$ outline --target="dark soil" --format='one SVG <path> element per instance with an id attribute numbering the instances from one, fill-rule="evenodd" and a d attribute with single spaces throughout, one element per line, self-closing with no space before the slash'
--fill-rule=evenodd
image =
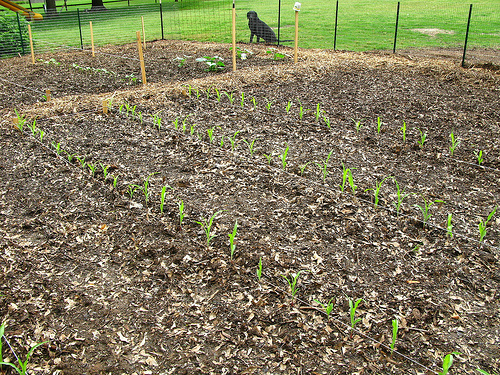
<path id="1" fill-rule="evenodd" d="M 500 203 L 500 71 L 486 67 L 461 68 L 458 61 L 402 54 L 299 51 L 299 64 L 293 64 L 293 50 L 278 51 L 289 56 L 275 60 L 266 46 L 240 45 L 254 53 L 233 72 L 228 45 L 172 42 L 149 43 L 145 52 L 148 85 L 142 86 L 135 45 L 102 49 L 93 59 L 88 52 L 60 52 L 38 57 L 34 66 L 28 57 L 1 60 L 0 233 L 0 312 L 9 343 L 22 358 L 36 342 L 48 341 L 30 359 L 31 374 L 432 374 L 442 370 L 442 357 L 455 351 L 452 374 L 477 374 L 477 368 L 490 372 L 500 372 L 500 210 L 490 219 L 482 242 L 477 228 Z M 196 57 L 222 56 L 227 67 L 221 72 L 206 72 Z M 354 318 L 361 318 L 352 331 L 348 300 L 361 300 Z M 350 168 L 356 189 L 347 184 L 341 192 L 343 168 Z M 400 322 L 394 353 L 390 350 L 393 318 Z M 15 109 L 28 119 L 21 132 L 14 123 Z M 233 260 L 228 238 L 238 223 Z M 406 195 L 398 213 L 396 182 Z M 292 297 L 288 282 L 297 274 L 298 292 Z M 450 132 L 461 142 L 450 156 Z M 200 223 L 212 222 L 210 243 Z M 4 340 L 3 360 L 15 361 Z M 452 214 L 453 236 L 447 234 L 447 215 Z M 329 317 L 316 301 L 334 306 Z M 45 89 L 51 90 L 52 101 L 42 102 Z M 382 180 L 377 206 L 373 190 Z M 422 212 L 426 202 L 430 206 L 425 224 Z M 262 279 L 255 276 L 260 259 L 262 263 Z M 180 221 L 179 202 L 183 203 L 185 217 Z M 103 101 L 110 107 L 106 115 L 102 110 Z"/>

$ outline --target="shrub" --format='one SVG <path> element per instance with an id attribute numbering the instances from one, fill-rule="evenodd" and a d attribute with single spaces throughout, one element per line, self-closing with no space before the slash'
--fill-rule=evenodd
<path id="1" fill-rule="evenodd" d="M 29 49 L 28 22 L 23 17 L 19 17 L 19 24 L 18 22 L 17 15 L 7 14 L 0 14 L 0 57 L 8 57 L 13 55 L 26 53 Z"/>

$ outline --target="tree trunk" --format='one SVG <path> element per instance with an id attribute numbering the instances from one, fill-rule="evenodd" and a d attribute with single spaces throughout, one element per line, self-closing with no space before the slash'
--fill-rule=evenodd
<path id="1" fill-rule="evenodd" d="M 92 0 L 92 4 L 91 9 L 93 11 L 102 10 L 106 10 L 105 6 L 104 8 L 103 0 Z"/>
<path id="2" fill-rule="evenodd" d="M 57 14 L 56 0 L 46 0 L 46 9 L 45 9 L 47 17 L 48 16 L 53 16 Z"/>

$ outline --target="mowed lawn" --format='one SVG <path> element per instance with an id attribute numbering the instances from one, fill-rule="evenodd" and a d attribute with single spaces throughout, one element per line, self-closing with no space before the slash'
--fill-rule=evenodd
<path id="1" fill-rule="evenodd" d="M 77 46 L 90 44 L 90 32 L 89 21 L 93 21 L 94 37 L 96 45 L 127 43 L 135 40 L 136 30 L 141 30 L 143 20 L 147 40 L 162 38 L 222 42 L 231 42 L 232 0 L 169 0 L 162 3 L 163 19 L 160 18 L 160 3 L 152 0 L 140 0 L 106 3 L 107 12 L 88 12 L 90 5 L 82 5 L 81 0 L 67 0 L 68 10 L 63 8 L 63 1 L 57 1 L 59 17 L 38 22 L 33 25 L 35 37 L 41 44 L 46 43 Z M 462 47 L 464 42 L 471 0 L 409 0 L 400 2 L 399 22 L 397 48 L 422 47 Z M 380 49 L 388 50 L 393 48 L 398 1 L 392 0 L 339 0 L 338 7 L 336 49 L 362 51 Z M 261 19 L 273 28 L 285 45 L 293 45 L 295 21 L 294 0 L 281 0 L 281 12 L 278 0 L 271 2 L 267 0 L 237 0 L 236 5 L 236 23 L 237 41 L 249 41 L 246 13 L 250 10 L 255 10 Z M 304 0 L 299 15 L 299 46 L 305 48 L 333 48 L 335 35 L 336 0 Z M 469 40 L 469 47 L 483 47 L 500 48 L 500 7 L 497 0 L 478 0 L 473 3 Z"/>

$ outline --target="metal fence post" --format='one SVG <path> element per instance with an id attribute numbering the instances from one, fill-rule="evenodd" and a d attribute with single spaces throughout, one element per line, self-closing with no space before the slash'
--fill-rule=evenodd
<path id="1" fill-rule="evenodd" d="M 80 36 L 81 50 L 83 50 L 83 40 L 82 31 L 80 15 L 79 8 L 77 8 L 77 14 L 79 30 Z"/>
<path id="2" fill-rule="evenodd" d="M 467 45 L 469 30 L 470 26 L 471 16 L 473 4 L 470 4 L 470 6 L 468 18 L 466 33 L 464 47 L 462 61 L 461 67 L 465 67 L 465 61 Z"/>
<path id="3" fill-rule="evenodd" d="M 162 5 L 162 1 L 160 0 L 159 2 L 160 16 L 161 28 L 161 32 L 162 38 L 160 39 L 164 40 L 164 31 L 163 18 Z"/>
<path id="4" fill-rule="evenodd" d="M 336 50 L 337 32 L 338 13 L 338 0 L 336 2 L 335 23 L 334 32 L 334 51 Z"/>
<path id="5" fill-rule="evenodd" d="M 393 53 L 397 52 L 396 51 L 397 35 L 398 30 L 399 16 L 400 6 L 400 2 L 398 1 L 397 7 L 397 11 L 395 27 L 395 33 L 393 47 Z"/>
<path id="6" fill-rule="evenodd" d="M 21 44 L 22 54 L 23 56 L 25 53 L 25 51 L 23 37 L 21 26 L 20 20 L 19 13 L 16 13 L 17 17 L 18 28 L 19 30 L 20 40 Z"/>
<path id="7" fill-rule="evenodd" d="M 278 11 L 278 30 L 277 43 L 279 46 L 280 42 L 280 28 L 281 10 L 281 0 L 278 0 L 278 6 L 279 4 Z"/>

